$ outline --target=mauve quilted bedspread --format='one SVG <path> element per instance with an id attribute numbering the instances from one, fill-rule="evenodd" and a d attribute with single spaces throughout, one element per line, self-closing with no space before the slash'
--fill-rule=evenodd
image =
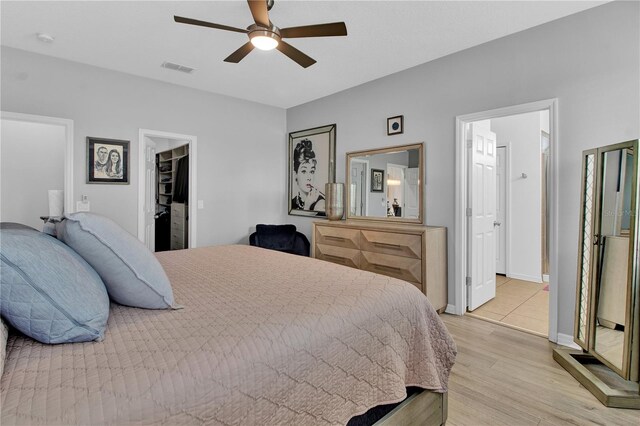
<path id="1" fill-rule="evenodd" d="M 1 381 L 1 424 L 223 424 L 252 425 L 282 424 L 303 425 L 344 424 L 351 417 L 376 405 L 403 400 L 406 386 L 414 385 L 444 393 L 456 351 L 453 341 L 429 302 L 413 285 L 391 278 L 311 259 L 248 246 L 221 246 L 157 254 L 171 281 L 177 302 L 185 306 L 181 311 L 148 310 L 112 305 L 105 341 L 48 346 L 16 334 L 9 337 L 4 375 Z"/>

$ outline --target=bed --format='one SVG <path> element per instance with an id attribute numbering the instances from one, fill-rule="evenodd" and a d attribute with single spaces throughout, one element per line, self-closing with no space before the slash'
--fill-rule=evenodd
<path id="1" fill-rule="evenodd" d="M 431 415 L 437 425 L 446 419 L 447 380 L 455 358 L 456 347 L 442 322 L 423 294 L 412 285 L 396 279 L 320 261 L 249 246 L 235 245 L 157 253 L 157 257 L 168 275 L 177 301 L 185 308 L 176 310 L 146 310 L 112 304 L 105 338 L 102 342 L 44 345 L 14 332 L 9 336 L 1 391 L 1 424 L 233 424 L 252 425 L 275 424 L 320 425 L 346 424 L 351 418 L 383 404 L 397 403 L 405 399 L 407 386 L 428 390 L 416 393 L 404 403 L 420 413 L 438 406 Z M 396 416 L 406 407 L 401 406 L 389 415 Z"/>

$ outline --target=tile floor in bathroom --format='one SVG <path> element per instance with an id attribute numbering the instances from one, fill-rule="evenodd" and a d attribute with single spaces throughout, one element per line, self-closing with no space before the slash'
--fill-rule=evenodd
<path id="1" fill-rule="evenodd" d="M 537 283 L 515 279 L 511 279 L 503 275 L 496 275 L 496 297 L 469 314 L 478 318 L 487 319 L 531 332 L 537 335 L 548 336 L 549 294 L 547 283 Z"/>

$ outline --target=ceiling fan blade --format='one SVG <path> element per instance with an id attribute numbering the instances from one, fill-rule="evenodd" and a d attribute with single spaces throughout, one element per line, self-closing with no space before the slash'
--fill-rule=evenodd
<path id="1" fill-rule="evenodd" d="M 306 26 L 292 27 L 280 29 L 280 34 L 282 38 L 291 38 L 314 37 L 345 36 L 347 35 L 347 30 L 344 22 L 334 22 L 336 23 L 319 24 Z"/>
<path id="2" fill-rule="evenodd" d="M 315 60 L 287 43 L 281 40 L 276 48 L 284 54 L 304 68 L 307 68 L 317 62 Z"/>
<path id="3" fill-rule="evenodd" d="M 231 54 L 226 58 L 224 60 L 225 62 L 238 63 L 254 49 L 253 44 L 249 41 Z"/>
<path id="4" fill-rule="evenodd" d="M 222 25 L 194 19 L 177 16 L 174 16 L 174 21 L 180 23 L 193 25 L 211 28 L 242 33 L 248 33 L 248 30 L 228 26 Z"/>
<path id="5" fill-rule="evenodd" d="M 247 0 L 251 13 L 256 24 L 263 27 L 268 28 L 270 27 L 270 21 L 268 13 L 267 4 L 267 0 Z"/>

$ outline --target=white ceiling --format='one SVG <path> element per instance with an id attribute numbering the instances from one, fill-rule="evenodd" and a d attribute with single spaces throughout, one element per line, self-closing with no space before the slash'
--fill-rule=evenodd
<path id="1" fill-rule="evenodd" d="M 339 21 L 346 22 L 349 36 L 343 37 L 286 40 L 319 62 L 305 70 L 278 51 L 265 52 L 254 50 L 239 64 L 224 63 L 223 59 L 247 41 L 247 35 L 174 23 L 172 18 L 174 14 L 245 29 L 253 21 L 245 0 L 223 1 L 124 1 L 20 2 L 3 0 L 1 4 L 1 41 L 3 45 L 199 89 L 285 108 L 301 104 L 417 65 L 452 53 L 605 3 L 593 1 L 296 1 L 276 0 L 269 17 L 279 28 Z M 161 68 L 164 60 L 196 68 L 195 72 L 189 75 Z M 34 37 L 39 31 L 55 36 L 55 43 L 45 45 Z"/>

